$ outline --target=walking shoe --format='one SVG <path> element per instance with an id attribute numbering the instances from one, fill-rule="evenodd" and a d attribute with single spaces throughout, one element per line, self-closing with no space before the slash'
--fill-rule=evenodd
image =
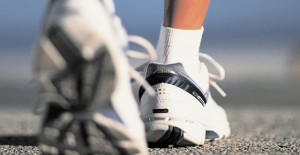
<path id="1" fill-rule="evenodd" d="M 216 103 L 216 102 L 212 97 L 210 94 L 207 101 L 207 103 L 204 109 L 204 113 L 205 117 L 204 122 L 206 130 L 206 138 L 205 136 L 206 141 L 219 140 L 225 138 L 227 138 L 230 134 L 231 130 L 230 129 L 230 125 L 228 121 L 226 113 L 224 109 Z"/>
<path id="2" fill-rule="evenodd" d="M 130 74 L 131 70 L 124 52 L 127 45 L 127 38 L 118 18 L 114 14 L 114 8 L 111 0 L 54 0 L 49 2 L 49 6 L 39 40 L 39 44 L 36 56 L 36 60 L 34 68 L 40 96 L 40 105 L 44 103 L 46 108 L 39 136 L 39 145 L 40 149 L 43 154 L 60 155 L 80 155 L 103 154 L 147 154 L 147 144 L 146 144 L 144 127 L 139 114 L 138 107 L 133 95 L 130 85 Z"/>
<path id="3" fill-rule="evenodd" d="M 173 145 L 177 146 L 198 145 L 202 145 L 206 139 L 209 140 L 219 139 L 230 135 L 230 129 L 226 114 L 223 108 L 217 105 L 211 96 L 209 89 L 198 85 L 196 83 L 185 71 L 183 65 L 179 63 L 171 64 L 165 64 L 151 63 L 146 68 L 146 80 L 156 92 L 156 96 L 151 96 L 145 93 L 145 89 L 141 87 L 139 91 L 139 95 L 141 106 L 141 116 L 146 128 L 147 140 L 150 144 L 155 144 L 155 146 L 162 146 Z M 200 54 L 200 57 L 206 59 L 220 71 L 220 75 L 209 74 L 206 65 L 203 63 L 200 64 L 201 83 L 205 83 L 209 86 L 208 82 L 219 91 L 222 95 L 226 95 L 214 81 L 215 80 L 223 80 L 225 73 L 223 67 L 208 55 L 204 54 Z"/>

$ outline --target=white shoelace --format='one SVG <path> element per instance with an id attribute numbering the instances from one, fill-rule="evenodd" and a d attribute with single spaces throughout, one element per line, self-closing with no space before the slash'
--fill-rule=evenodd
<path id="1" fill-rule="evenodd" d="M 148 54 L 142 53 L 140 51 L 132 50 L 128 50 L 127 52 L 127 56 L 131 58 L 143 60 L 145 60 L 149 62 L 156 61 L 157 59 L 157 55 L 155 49 L 151 43 L 147 40 L 142 37 L 133 35 L 129 35 L 128 38 L 129 42 L 134 43 L 142 47 L 146 50 Z M 155 95 L 155 91 L 144 78 L 139 72 L 138 69 L 134 69 L 134 68 L 130 66 L 130 76 L 143 87 L 144 87 L 146 91 L 149 95 L 153 96 Z M 143 68 L 145 67 L 144 65 Z"/>
<path id="2" fill-rule="evenodd" d="M 151 43 L 147 40 L 142 37 L 133 35 L 130 35 L 128 38 L 129 42 L 131 42 L 139 45 L 145 48 L 148 53 L 148 55 L 140 52 L 138 51 L 132 50 L 128 50 L 127 55 L 128 56 L 132 58 L 145 60 L 152 61 L 156 61 L 157 59 L 157 54 L 155 49 Z"/>
<path id="3" fill-rule="evenodd" d="M 199 53 L 199 59 L 202 59 L 200 58 L 207 60 L 218 72 L 218 74 L 215 74 L 209 73 L 209 82 L 211 86 L 213 86 L 224 98 L 226 95 L 226 94 L 219 86 L 215 81 L 220 81 L 224 80 L 225 76 L 225 71 L 223 67 L 223 66 L 210 56 L 207 54 L 203 53 Z"/>

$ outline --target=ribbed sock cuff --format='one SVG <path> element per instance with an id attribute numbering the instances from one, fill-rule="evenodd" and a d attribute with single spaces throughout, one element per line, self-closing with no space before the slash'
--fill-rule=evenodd
<path id="1" fill-rule="evenodd" d="M 165 46 L 179 47 L 183 47 L 198 48 L 200 47 L 201 40 L 204 29 L 205 28 L 203 28 L 199 30 L 186 30 L 178 29 L 167 27 L 161 26 L 160 39 L 159 37 L 160 42 L 164 43 Z"/>
<path id="2" fill-rule="evenodd" d="M 184 30 L 161 26 L 161 29 L 159 39 L 157 46 L 158 58 L 158 62 L 164 63 L 163 62 L 163 60 L 167 59 L 169 53 L 173 53 L 172 55 L 176 54 L 178 51 L 179 53 L 178 49 L 183 50 L 184 54 L 187 55 L 194 56 L 195 54 L 197 55 L 199 50 L 204 30 L 204 28 L 203 28 L 199 30 Z M 183 53 L 179 54 L 182 55 L 182 54 Z"/>

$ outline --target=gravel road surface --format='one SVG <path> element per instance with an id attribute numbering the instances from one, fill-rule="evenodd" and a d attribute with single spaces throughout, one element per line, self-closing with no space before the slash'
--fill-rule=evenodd
<path id="1" fill-rule="evenodd" d="M 227 109 L 232 128 L 232 134 L 230 138 L 224 140 L 206 143 L 202 146 L 173 148 L 150 148 L 149 150 L 150 154 L 188 154 L 192 153 L 203 154 L 247 154 L 251 153 L 258 154 L 300 154 L 300 107 L 288 108 L 285 109 L 277 107 L 272 109 L 266 107 L 258 109 L 250 108 L 234 108 Z M 19 108 L 21 109 L 2 109 L 0 113 L 0 154 L 3 155 L 20 154 L 25 155 L 36 155 L 40 154 L 36 139 L 39 126 L 39 117 L 30 114 L 29 110 Z"/>

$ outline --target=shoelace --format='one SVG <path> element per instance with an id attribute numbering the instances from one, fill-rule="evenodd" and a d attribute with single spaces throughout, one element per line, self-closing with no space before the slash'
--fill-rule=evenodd
<path id="1" fill-rule="evenodd" d="M 157 60 L 157 56 L 155 48 L 154 48 L 150 42 L 142 37 L 133 35 L 130 35 L 128 38 L 129 42 L 131 42 L 139 45 L 145 48 L 148 53 L 148 55 L 140 52 L 141 51 L 129 50 L 128 49 L 127 56 L 128 56 L 132 58 L 144 60 L 151 61 L 155 61 Z"/>
<path id="2" fill-rule="evenodd" d="M 147 40 L 142 37 L 134 35 L 129 35 L 128 38 L 129 42 L 134 43 L 142 47 L 147 51 L 148 55 L 139 51 L 133 50 L 128 50 L 126 54 L 128 57 L 136 59 L 145 60 L 149 62 L 156 61 L 157 57 L 157 55 L 155 49 L 151 43 Z M 130 66 L 130 76 L 143 87 L 144 87 L 146 91 L 149 95 L 153 96 L 155 95 L 155 91 L 138 71 L 140 69 L 136 69 Z M 143 69 L 145 65 L 146 66 L 145 64 L 143 67 Z"/>
<path id="3" fill-rule="evenodd" d="M 202 59 L 200 58 L 207 60 L 219 73 L 220 74 L 215 74 L 209 73 L 209 82 L 211 86 L 213 86 L 224 98 L 226 95 L 226 94 L 215 81 L 220 81 L 224 80 L 225 76 L 225 71 L 223 67 L 223 66 L 210 56 L 207 54 L 203 53 L 199 53 L 199 59 Z"/>
<path id="4" fill-rule="evenodd" d="M 216 89 L 223 97 L 226 97 L 226 93 L 224 91 L 216 82 L 216 81 L 220 81 L 224 80 L 225 76 L 225 70 L 221 64 L 219 63 L 209 55 L 204 53 L 199 53 L 199 59 L 204 59 L 208 61 L 218 72 L 218 74 L 209 73 L 209 81 L 210 85 Z M 147 50 L 149 54 L 149 55 L 136 51 L 132 51 L 132 50 L 127 53 L 128 56 L 133 58 L 151 61 L 155 61 L 157 58 L 157 56 L 154 49 L 150 43 L 144 42 L 145 41 L 143 38 L 135 36 L 134 36 L 130 39 L 133 39 L 136 43 L 136 41 L 141 39 L 142 44 L 145 45 L 145 49 L 149 49 Z M 143 77 L 141 79 L 139 71 L 140 72 L 143 72 L 145 67 L 146 67 L 147 63 L 144 64 L 136 68 L 134 73 L 136 76 L 139 75 L 136 81 L 140 81 L 138 82 L 140 83 L 145 81 Z M 145 88 L 149 88 L 147 83 L 144 85 L 142 86 Z"/>
<path id="5" fill-rule="evenodd" d="M 134 35 L 127 35 L 126 31 L 122 25 L 121 20 L 119 17 L 114 14 L 112 14 L 112 19 L 115 24 L 113 24 L 117 27 L 116 30 L 118 30 L 119 40 L 121 44 L 121 46 L 126 46 L 127 42 L 127 41 L 133 43 L 134 43 L 142 47 L 147 51 L 148 55 L 143 53 L 139 51 L 133 50 L 128 49 L 126 52 L 126 55 L 131 58 L 149 61 L 156 61 L 157 57 L 155 49 L 151 43 L 147 40 L 142 37 Z M 144 87 L 146 91 L 149 95 L 153 96 L 155 95 L 155 91 L 143 77 L 140 73 L 137 72 L 134 68 L 130 66 L 129 70 L 129 74 L 133 80 L 134 80 L 139 83 L 142 87 Z"/>

